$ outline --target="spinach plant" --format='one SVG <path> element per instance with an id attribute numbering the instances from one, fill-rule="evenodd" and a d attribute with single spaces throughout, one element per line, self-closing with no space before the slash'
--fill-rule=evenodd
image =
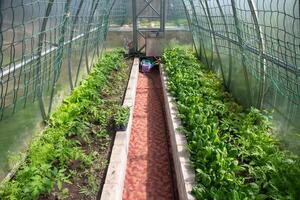
<path id="1" fill-rule="evenodd" d="M 273 130 L 270 117 L 268 113 L 264 111 L 260 111 L 254 108 L 244 109 L 236 103 L 230 94 L 224 90 L 223 86 L 215 73 L 209 70 L 195 58 L 193 52 L 180 48 L 175 47 L 165 50 L 163 57 L 165 68 L 168 78 L 168 88 L 171 94 L 175 97 L 183 126 L 181 131 L 186 135 L 188 142 L 187 147 L 191 154 L 191 162 L 195 170 L 196 178 L 197 183 L 193 190 L 194 196 L 199 199 L 297 199 L 300 195 L 300 181 L 298 180 L 300 176 L 300 163 L 299 157 L 285 150 L 279 148 L 278 142 L 272 134 Z"/>

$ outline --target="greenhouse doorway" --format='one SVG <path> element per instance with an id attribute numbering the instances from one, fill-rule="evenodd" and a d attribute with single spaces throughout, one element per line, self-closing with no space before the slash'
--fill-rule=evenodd
<path id="1" fill-rule="evenodd" d="M 140 1 L 132 0 L 133 26 L 133 48 L 132 50 L 134 53 L 141 54 L 143 53 L 149 56 L 156 56 L 160 54 L 160 50 L 155 48 L 155 42 L 164 37 L 165 27 L 165 0 L 146 0 Z M 147 52 L 151 52 L 150 54 Z"/>

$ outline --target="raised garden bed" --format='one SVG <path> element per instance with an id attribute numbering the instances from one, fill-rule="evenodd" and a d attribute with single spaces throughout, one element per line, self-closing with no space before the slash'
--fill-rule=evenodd
<path id="1" fill-rule="evenodd" d="M 192 193 L 192 189 L 195 184 L 195 174 L 193 169 L 190 163 L 190 154 L 186 147 L 187 141 L 184 135 L 180 130 L 181 126 L 181 122 L 177 115 L 179 115 L 175 99 L 172 96 L 169 92 L 167 88 L 168 79 L 165 73 L 164 68 L 162 63 L 160 66 L 160 72 L 163 91 L 165 107 L 166 117 L 169 135 L 170 141 L 170 150 L 172 155 L 172 159 L 174 168 L 174 175 L 176 183 L 178 194 L 178 200 L 194 200 Z"/>
<path id="2" fill-rule="evenodd" d="M 165 64 L 165 70 L 168 77 L 168 87 L 169 91 L 176 101 L 182 125 L 181 132 L 187 137 L 187 143 L 186 147 L 191 155 L 191 163 L 194 169 L 196 177 L 196 184 L 193 190 L 193 195 L 198 199 L 297 199 L 300 195 L 300 163 L 299 157 L 291 153 L 280 148 L 279 144 L 276 139 L 272 135 L 272 127 L 269 115 L 264 111 L 260 111 L 254 108 L 244 109 L 238 104 L 235 101 L 229 93 L 224 90 L 221 82 L 215 73 L 210 71 L 197 60 L 191 51 L 187 51 L 180 48 L 166 49 L 163 57 Z"/>
<path id="3" fill-rule="evenodd" d="M 125 95 L 125 98 L 123 103 L 123 107 L 129 108 L 129 115 L 128 122 L 126 130 L 122 131 L 117 131 L 115 137 L 109 164 L 106 176 L 104 185 L 101 196 L 101 200 L 121 200 L 122 198 L 124 184 L 126 171 L 128 155 L 130 137 L 131 133 L 131 129 L 133 121 L 133 114 L 135 102 L 136 91 L 138 78 L 139 66 L 139 59 L 135 57 L 132 67 L 130 76 Z"/>
<path id="4" fill-rule="evenodd" d="M 93 70 L 87 79 L 82 81 L 81 85 L 74 90 L 70 96 L 65 99 L 61 107 L 50 117 L 48 128 L 43 132 L 42 136 L 33 140 L 28 150 L 28 156 L 11 180 L 5 183 L 0 189 L 0 199 L 95 199 L 101 192 L 103 185 L 112 143 L 115 131 L 113 123 L 115 114 L 122 116 L 121 122 L 124 123 L 126 119 L 125 113 L 122 107 L 123 96 L 130 70 L 128 66 L 123 59 L 123 50 L 114 50 L 105 54 L 94 66 Z"/>

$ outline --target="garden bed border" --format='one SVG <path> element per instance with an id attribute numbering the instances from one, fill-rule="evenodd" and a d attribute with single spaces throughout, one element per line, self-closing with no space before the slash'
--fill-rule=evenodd
<path id="1" fill-rule="evenodd" d="M 100 200 L 121 200 L 122 198 L 124 184 L 127 164 L 127 161 L 129 145 L 133 115 L 135 100 L 137 84 L 139 69 L 139 58 L 135 58 L 132 67 L 129 80 L 127 87 L 123 104 L 124 107 L 130 107 L 130 114 L 127 129 L 124 131 L 120 131 L 116 132 L 113 146 L 109 164 Z"/>
<path id="2" fill-rule="evenodd" d="M 191 193 L 194 185 L 195 185 L 195 174 L 194 170 L 191 165 L 190 158 L 190 154 L 186 148 L 187 144 L 187 140 L 183 133 L 182 133 L 177 129 L 181 127 L 181 121 L 178 116 L 178 111 L 175 100 L 168 91 L 167 86 L 167 81 L 168 79 L 165 73 L 163 67 L 162 63 L 159 68 L 160 70 L 161 80 L 163 91 L 164 100 L 167 123 L 169 133 L 170 141 L 170 145 L 171 151 L 173 158 L 173 163 L 174 169 L 176 176 L 176 183 L 178 194 L 179 200 L 193 200 L 195 199 Z"/>

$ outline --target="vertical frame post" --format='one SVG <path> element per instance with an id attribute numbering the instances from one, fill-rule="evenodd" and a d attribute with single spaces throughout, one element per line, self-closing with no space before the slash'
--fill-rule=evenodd
<path id="1" fill-rule="evenodd" d="M 137 11 L 136 0 L 132 0 L 132 7 L 133 23 L 133 48 L 134 52 L 137 52 L 138 50 L 138 45 L 137 30 L 138 32 L 137 23 Z"/>

